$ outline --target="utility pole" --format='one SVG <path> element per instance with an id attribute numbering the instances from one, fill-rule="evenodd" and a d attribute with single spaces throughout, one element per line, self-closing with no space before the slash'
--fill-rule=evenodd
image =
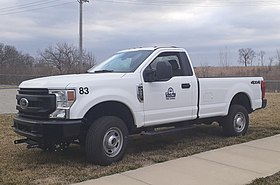
<path id="1" fill-rule="evenodd" d="M 80 10 L 79 14 L 80 12 L 79 19 L 80 19 L 79 22 L 79 71 L 81 72 L 82 67 L 83 55 L 83 3 L 85 2 L 89 3 L 89 0 L 77 0 L 80 5 Z"/>

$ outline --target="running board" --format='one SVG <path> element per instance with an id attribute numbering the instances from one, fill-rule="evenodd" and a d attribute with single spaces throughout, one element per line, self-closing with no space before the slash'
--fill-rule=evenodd
<path id="1" fill-rule="evenodd" d="M 195 128 L 195 125 L 186 125 L 188 126 L 177 127 L 159 128 L 154 128 L 147 130 L 143 131 L 140 133 L 141 135 L 152 136 L 156 135 L 165 134 L 169 133 L 182 131 Z"/>

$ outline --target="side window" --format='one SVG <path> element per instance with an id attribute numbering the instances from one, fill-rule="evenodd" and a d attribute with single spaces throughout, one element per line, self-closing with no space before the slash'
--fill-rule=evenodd
<path id="1" fill-rule="evenodd" d="M 193 71 L 187 56 L 185 52 L 164 52 L 160 54 L 147 66 L 143 73 L 144 80 L 145 82 L 162 81 L 166 81 L 173 77 L 178 76 L 193 76 Z"/>
<path id="2" fill-rule="evenodd" d="M 172 72 L 173 76 L 183 76 L 183 72 L 181 66 L 180 56 L 179 53 L 167 52 L 169 53 L 162 53 L 158 56 L 154 60 L 149 66 L 151 69 L 156 70 L 157 63 L 160 61 L 164 61 L 168 62 L 171 66 L 172 68 Z"/>

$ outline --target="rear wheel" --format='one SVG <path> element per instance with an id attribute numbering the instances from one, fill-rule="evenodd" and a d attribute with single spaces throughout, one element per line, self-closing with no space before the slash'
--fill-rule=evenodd
<path id="1" fill-rule="evenodd" d="M 234 136 L 245 135 L 245 134 L 247 131 L 249 124 L 249 119 L 248 112 L 243 106 L 239 105 L 233 105 L 230 107 L 229 114 L 224 118 L 222 126 L 224 134 L 227 136 Z"/>
<path id="2" fill-rule="evenodd" d="M 114 162 L 118 161 L 122 159 L 124 155 L 127 142 L 128 131 L 126 126 L 124 122 L 120 118 L 112 116 L 106 116 L 100 118 L 95 121 L 89 129 L 86 137 L 86 141 L 85 145 L 86 155 L 87 159 L 95 164 L 104 165 L 108 165 Z"/>

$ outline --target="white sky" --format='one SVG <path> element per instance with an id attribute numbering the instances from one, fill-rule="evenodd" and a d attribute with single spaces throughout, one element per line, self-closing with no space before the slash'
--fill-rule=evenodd
<path id="1" fill-rule="evenodd" d="M 230 0 L 226 1 L 216 0 L 197 1 L 193 0 L 92 0 L 84 5 L 84 49 L 93 53 L 98 63 L 119 50 L 135 47 L 144 46 L 175 46 L 187 48 L 195 66 L 206 65 L 219 65 L 219 52 L 227 48 L 230 53 L 230 65 L 237 65 L 238 48 L 251 48 L 258 52 L 263 49 L 266 53 L 265 57 L 268 64 L 268 58 L 276 55 L 276 49 L 280 49 L 280 0 L 258 0 L 252 1 Z M 79 5 L 76 0 L 9 0 L 0 0 L 0 42 L 15 46 L 23 52 L 36 56 L 38 51 L 60 42 L 66 42 L 78 46 L 79 37 L 78 33 Z M 259 62 L 255 58 L 255 65 Z"/>

